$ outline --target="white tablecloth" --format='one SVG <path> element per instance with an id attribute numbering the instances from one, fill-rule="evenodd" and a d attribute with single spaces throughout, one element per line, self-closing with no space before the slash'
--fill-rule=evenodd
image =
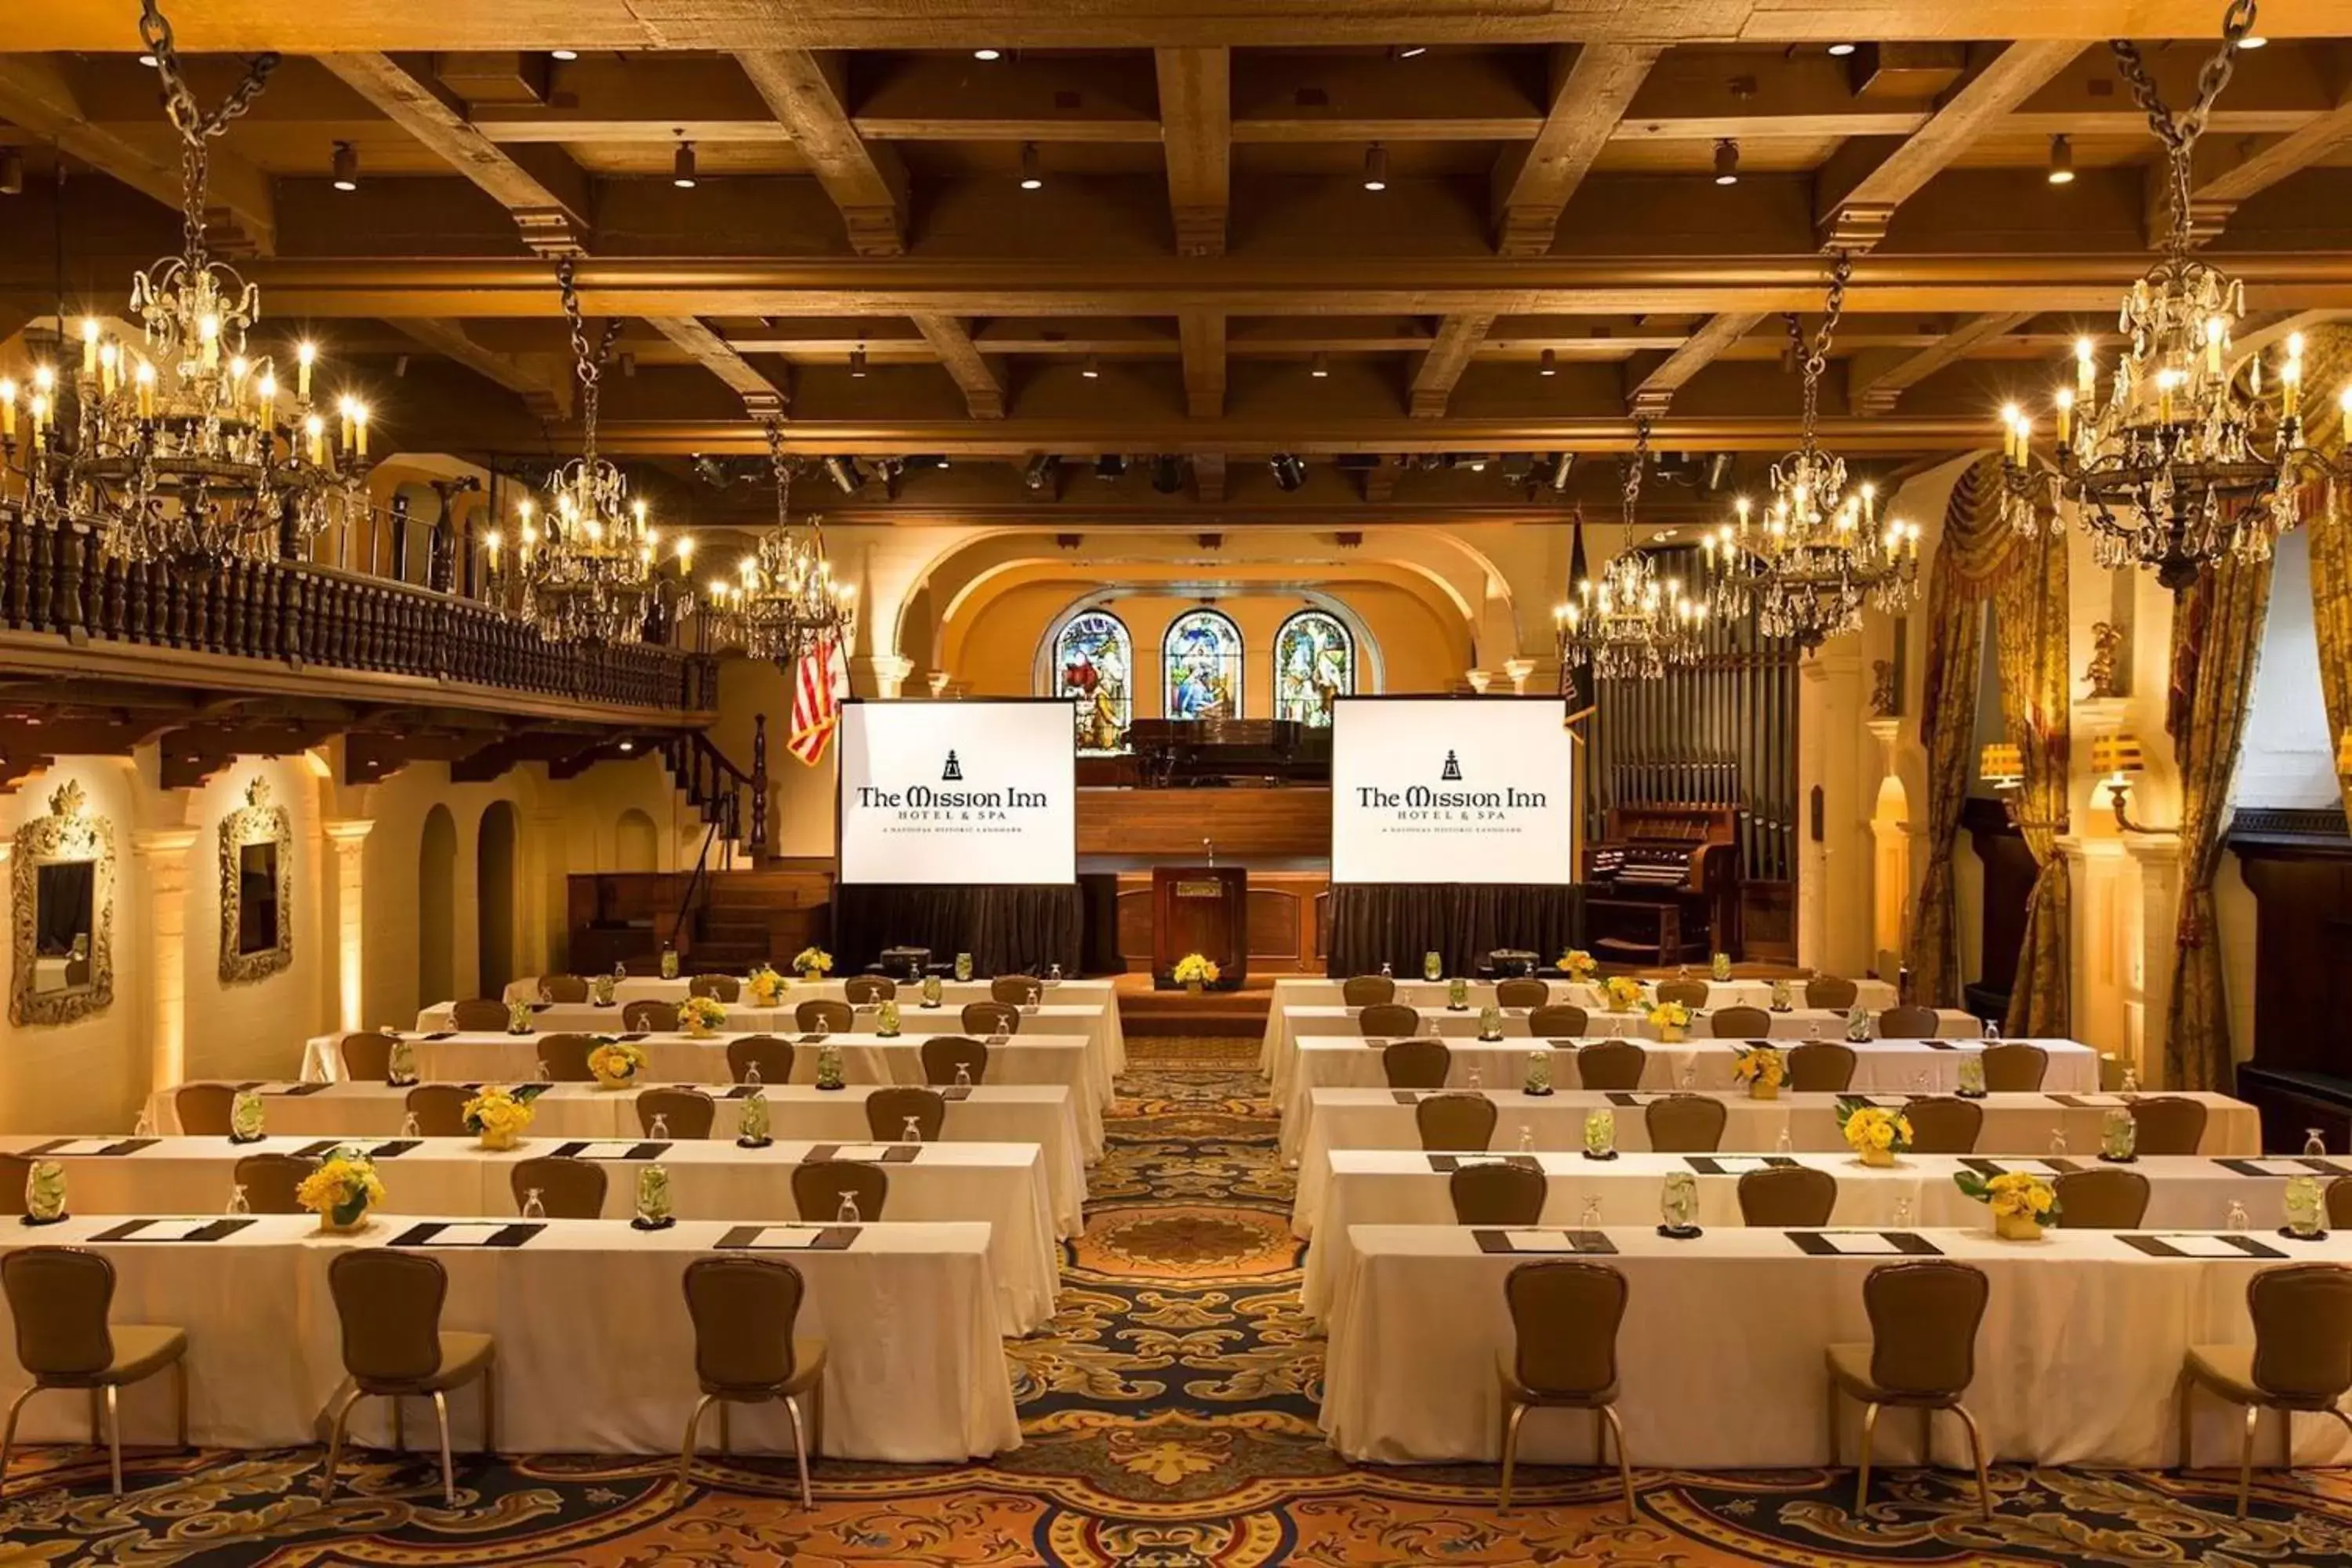
<path id="1" fill-rule="evenodd" d="M 940 1141 L 1039 1144 L 1042 1150 L 1057 1234 L 1070 1237 L 1082 1233 L 1086 1177 L 1071 1090 L 1061 1085 L 983 1085 L 950 1091 Z M 302 1136 L 396 1136 L 404 1124 L 407 1089 L 375 1082 L 295 1083 L 239 1080 L 233 1087 L 251 1089 L 262 1095 L 267 1131 Z M 865 1103 L 878 1085 L 854 1084 L 834 1092 L 805 1085 L 766 1086 L 772 1138 L 854 1143 L 868 1137 Z M 635 1138 L 641 1130 L 633 1090 L 604 1091 L 590 1084 L 554 1083 L 534 1100 L 533 1135 L 543 1138 Z M 740 1089 L 719 1089 L 713 1138 L 733 1139 L 740 1130 Z M 180 1133 L 173 1089 L 152 1094 L 148 1108 L 152 1127 L 165 1134 Z"/>
<path id="2" fill-rule="evenodd" d="M 1110 1104 L 1111 1089 L 1098 1055 L 1081 1036 L 1024 1033 L 989 1045 L 988 1084 L 1056 1084 L 1071 1089 L 1084 1153 L 1089 1163 L 1099 1156 L 1103 1144 L 1102 1111 Z M 532 1079 L 540 1068 L 535 1037 L 492 1033 L 451 1033 L 440 1040 L 415 1037 L 416 1069 L 425 1080 L 510 1082 Z M 845 1080 L 856 1084 L 924 1083 L 920 1035 L 908 1034 L 887 1038 L 874 1035 L 843 1034 L 825 1037 L 841 1054 Z M 716 1085 L 732 1081 L 725 1054 L 730 1034 L 701 1040 L 681 1034 L 649 1034 L 638 1041 L 648 1056 L 648 1081 Z M 341 1034 L 312 1037 L 306 1045 L 301 1074 L 305 1081 L 337 1081 L 343 1078 Z M 814 1083 L 818 1046 L 813 1037 L 787 1036 L 795 1045 L 792 1083 Z"/>
<path id="3" fill-rule="evenodd" d="M 1294 1211 L 1294 1232 L 1307 1237 L 1319 1215 L 1333 1150 L 1419 1149 L 1414 1091 L 1381 1089 L 1334 1089 L 1311 1091 L 1312 1111 L 1299 1164 Z M 1567 1090 L 1535 1098 L 1517 1089 L 1483 1091 L 1499 1111 L 1491 1147 L 1502 1152 L 1516 1150 L 1523 1128 L 1538 1150 L 1582 1150 L 1584 1119 L 1596 1108 L 1614 1110 L 1617 1143 L 1623 1149 L 1648 1149 L 1643 1105 L 1655 1095 Z M 2116 1095 L 1992 1094 L 1979 1101 L 1985 1117 L 1975 1152 L 1988 1155 L 2047 1153 L 2053 1131 L 2063 1130 L 2072 1151 L 2096 1152 L 2105 1112 L 2129 1102 Z M 1727 1152 L 1771 1152 L 1785 1130 L 1797 1150 L 1831 1152 L 1845 1150 L 1834 1116 L 1838 1094 L 1791 1094 L 1759 1101 L 1736 1090 L 1717 1092 L 1728 1112 L 1721 1146 Z M 2256 1109 L 2221 1094 L 2190 1095 L 2209 1107 L 2200 1152 L 2210 1155 L 2253 1155 L 2260 1152 L 2260 1122 Z M 1901 1096 L 1883 1096 L 1885 1103 L 1899 1103 Z"/>
<path id="4" fill-rule="evenodd" d="M 1033 1144 L 939 1143 L 908 1147 L 888 1164 L 887 1217 L 892 1221 L 980 1221 L 991 1226 L 990 1259 L 1004 1333 L 1027 1333 L 1054 1311 L 1058 1259 L 1039 1147 Z M 274 1135 L 241 1147 L 218 1137 L 159 1139 L 130 1154 L 61 1155 L 68 1181 L 68 1208 L 76 1213 L 125 1215 L 223 1212 L 232 1194 L 234 1163 L 249 1152 L 314 1152 L 323 1141 Z M 765 1149 L 745 1150 L 728 1141 L 639 1143 L 631 1139 L 632 1152 L 656 1158 L 669 1172 L 674 1209 L 679 1218 L 786 1221 L 798 1217 L 791 1191 L 791 1171 L 809 1154 L 810 1142 L 779 1140 Z M 467 1139 L 427 1139 L 378 1163 L 388 1215 L 511 1216 L 519 1213 L 509 1172 L 523 1158 L 566 1152 L 568 1140 L 534 1134 L 510 1152 L 489 1152 Z M 639 1158 L 610 1160 L 605 1215 L 617 1219 L 633 1214 Z M 0 1147 L 19 1153 L 61 1142 L 17 1135 L 0 1138 Z M 94 1146 L 110 1140 L 75 1140 Z"/>
<path id="5" fill-rule="evenodd" d="M 1386 1087 L 1381 1043 L 1370 1043 L 1351 1035 L 1307 1036 L 1297 1041 L 1290 1088 L 1276 1101 L 1284 1108 L 1278 1142 L 1285 1161 L 1297 1159 L 1311 1133 L 1314 1091 L 1326 1089 Z M 1945 1093 L 1958 1088 L 1958 1064 L 1969 1053 L 1982 1049 L 1980 1041 L 1876 1040 L 1859 1044 L 1852 1089 L 1863 1093 Z M 1735 1087 L 1733 1069 L 1742 1042 L 1694 1038 L 1671 1044 L 1639 1040 L 1648 1056 L 1642 1084 L 1647 1089 L 1727 1090 Z M 1449 1037 L 1451 1088 L 1507 1089 L 1524 1085 L 1530 1050 L 1540 1047 L 1525 1037 L 1523 1018 L 1519 1035 L 1496 1042 Z M 2043 1086 L 2051 1092 L 2095 1093 L 2098 1084 L 2098 1055 L 2091 1047 L 2069 1041 L 2039 1040 L 2050 1056 Z M 1551 1047 L 1551 1079 L 1557 1089 L 1580 1086 L 1574 1049 Z"/>
<path id="6" fill-rule="evenodd" d="M 2176 1461 L 2174 1389 L 2187 1344 L 2251 1342 L 2244 1296 L 2248 1277 L 2281 1259 L 2233 1261 L 2147 1258 L 2113 1233 L 2051 1231 L 2041 1243 L 2000 1243 L 1982 1229 L 1918 1233 L 1946 1254 L 1986 1270 L 1991 1286 L 1966 1404 L 1983 1426 L 1990 1458 L 2046 1464 L 2155 1467 Z M 1862 1281 L 1885 1258 L 1806 1256 L 1780 1230 L 1721 1228 L 1681 1243 L 1638 1225 L 1607 1232 L 1631 1291 L 1619 1338 L 1620 1411 L 1633 1463 L 1644 1468 L 1783 1468 L 1828 1462 L 1826 1343 L 1869 1342 Z M 1494 1461 L 1499 1454 L 1496 1357 L 1514 1343 L 1502 1281 L 1522 1257 L 1482 1252 L 1472 1230 L 1449 1226 L 1359 1226 L 1354 1308 L 1329 1339 L 1322 1425 L 1342 1455 L 1377 1461 Z M 1591 1417 L 1564 1410 L 1529 1415 L 1521 1432 L 1523 1462 L 1591 1464 Z M 2196 1398 L 2195 1456 L 2200 1466 L 2235 1465 L 2242 1415 L 2206 1393 Z M 2347 1448 L 2336 1422 L 2307 1416 L 2294 1423 L 2298 1463 L 2342 1464 Z M 1878 1423 L 1875 1462 L 1890 1467 L 1917 1463 L 1917 1418 L 1891 1411 Z M 2287 1259 L 2352 1263 L 2352 1232 L 2305 1245 L 2257 1233 Z M 1966 1467 L 1966 1436 L 1955 1416 L 1935 1420 L 1935 1460 Z M 1841 1460 L 1854 1462 L 1860 1407 L 1841 1397 Z M 2279 1415 L 2264 1415 L 2255 1453 L 2265 1466 L 2279 1462 Z"/>
<path id="7" fill-rule="evenodd" d="M 681 1276 L 695 1257 L 710 1256 L 731 1225 L 691 1219 L 651 1234 L 609 1220 L 553 1222 L 520 1247 L 433 1248 L 451 1278 L 443 1325 L 496 1338 L 499 1447 L 508 1452 L 674 1453 L 698 1391 Z M 862 1226 L 846 1249 L 761 1252 L 793 1262 L 808 1284 L 796 1331 L 826 1341 L 823 1453 L 894 1463 L 956 1463 L 1016 1447 L 1021 1441 L 1006 1360 L 998 1333 L 984 1225 L 895 1223 Z M 116 1266 L 115 1321 L 180 1325 L 188 1332 L 193 1441 L 228 1447 L 315 1447 L 320 1414 L 344 1376 L 327 1268 L 344 1250 L 385 1246 L 419 1222 L 382 1216 L 356 1237 L 320 1237 L 310 1216 L 260 1216 L 226 1239 L 206 1243 L 94 1240 L 122 1219 L 89 1214 L 45 1228 L 0 1228 L 0 1250 L 32 1245 L 94 1246 Z M 76 1393 L 46 1393 L 26 1404 L 20 1439 L 87 1443 L 88 1401 Z M 171 1378 L 165 1374 L 123 1390 L 125 1444 L 171 1442 Z M 738 1407 L 732 1436 L 737 1451 L 782 1452 L 790 1447 L 789 1417 L 776 1405 Z M 477 1391 L 469 1388 L 448 1397 L 455 1447 L 469 1453 L 481 1438 Z M 370 1399 L 353 1413 L 353 1437 L 372 1445 L 389 1444 L 389 1402 Z M 433 1443 L 430 1411 L 410 1405 L 407 1437 L 421 1451 Z M 0 1397 L 13 1396 L 24 1381 L 13 1356 L 0 1356 Z"/>
<path id="8" fill-rule="evenodd" d="M 1778 1158 L 1832 1173 L 1839 1185 L 1832 1223 L 1841 1226 L 1985 1226 L 1986 1210 L 1959 1191 L 1952 1179 L 1969 1159 L 1985 1161 L 1982 1173 L 2019 1168 L 2049 1177 L 2046 1157 L 1904 1156 L 1893 1169 L 1870 1169 L 1851 1154 L 1801 1153 L 1790 1156 L 1690 1156 L 1622 1151 L 1615 1161 L 1592 1161 L 1579 1153 L 1540 1152 L 1531 1155 L 1549 1178 L 1544 1224 L 1579 1225 L 1589 1199 L 1599 1199 L 1602 1226 L 1658 1224 L 1664 1176 L 1673 1170 L 1696 1173 L 1699 1226 L 1736 1227 L 1742 1224 L 1737 1191 L 1738 1173 Z M 1301 1302 L 1311 1314 L 1334 1319 L 1348 1310 L 1341 1294 L 1351 1266 L 1349 1230 L 1368 1226 L 1452 1223 L 1449 1176 L 1434 1167 L 1452 1157 L 1391 1150 L 1334 1151 L 1322 1213 L 1306 1258 Z M 2158 1228 L 2221 1228 L 2235 1200 L 2254 1223 L 2274 1227 L 2282 1221 L 2284 1175 L 2246 1174 L 2204 1156 L 2144 1157 L 2130 1167 L 2147 1177 L 2152 1189 L 2145 1223 Z M 2068 1157 L 2074 1169 L 2100 1169 L 2095 1152 Z M 2259 1165 L 2311 1173 L 2296 1161 L 2261 1161 Z M 1727 1173 L 1707 1173 L 1703 1163 L 1720 1158 Z M 1909 1203 L 1909 1220 L 1898 1220 L 1897 1205 Z"/>

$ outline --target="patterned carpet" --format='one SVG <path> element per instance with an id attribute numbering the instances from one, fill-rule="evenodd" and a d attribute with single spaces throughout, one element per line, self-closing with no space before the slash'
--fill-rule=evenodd
<path id="1" fill-rule="evenodd" d="M 1322 1346 L 1297 1305 L 1298 1248 L 1286 1229 L 1289 1194 L 1251 1043 L 1138 1039 L 1106 1160 L 1092 1174 L 1087 1236 L 1067 1249 L 1062 1310 L 1047 1330 L 1010 1347 L 1027 1442 L 994 1464 L 928 1469 L 821 1462 L 814 1514 L 797 1509 L 788 1460 L 707 1464 L 690 1493 L 671 1487 L 665 1460 L 549 1457 L 460 1464 L 460 1505 L 445 1510 L 429 1466 L 370 1452 L 359 1492 L 323 1509 L 314 1500 L 316 1451 L 136 1456 L 123 1500 L 107 1496 L 102 1454 L 37 1448 L 16 1464 L 0 1513 L 0 1568 L 38 1563 L 400 1564 L 1068 1564 L 1092 1568 L 1231 1568 L 1411 1564 L 1962 1564 L 2352 1563 L 2352 1477 L 2258 1475 L 2255 1517 L 2230 1517 L 2231 1477 L 1996 1468 L 1997 1519 L 1978 1521 L 1962 1476 L 1900 1470 L 1885 1475 L 1865 1514 L 1852 1511 L 1852 1475 L 1815 1469 L 1742 1473 L 1642 1472 L 1640 1519 L 1619 1518 L 1611 1475 L 1530 1469 L 1511 1519 L 1495 1518 L 1492 1468 L 1363 1469 L 1337 1459 L 1315 1425 Z"/>

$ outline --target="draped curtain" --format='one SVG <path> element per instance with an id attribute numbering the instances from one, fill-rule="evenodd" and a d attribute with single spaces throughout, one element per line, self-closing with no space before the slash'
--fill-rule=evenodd
<path id="1" fill-rule="evenodd" d="M 2339 486 L 2332 495 L 2324 491 L 2304 509 L 2309 538 L 2310 584 L 2322 685 L 2332 749 L 2352 726 L 2352 498 Z M 2306 386 L 2324 388 L 2338 384 L 2352 363 L 2352 329 L 2328 328 L 2314 331 L 2307 353 Z M 2341 458 L 2346 431 L 2331 399 L 2315 398 L 2307 437 L 2321 452 Z M 2347 818 L 2352 818 L 2352 776 L 2338 773 L 2339 788 L 2344 790 Z"/>
<path id="2" fill-rule="evenodd" d="M 2064 538 L 2018 539 L 1998 588 L 1996 648 L 2005 732 L 2023 759 L 2023 784 L 2018 797 L 2021 833 L 2038 872 L 2028 898 L 2023 938 L 2004 1028 L 2011 1037 L 2068 1037 L 2072 1031 L 2068 935 L 2071 929 L 2071 869 L 2056 841 L 2066 830 L 2069 791 L 2068 573 Z"/>

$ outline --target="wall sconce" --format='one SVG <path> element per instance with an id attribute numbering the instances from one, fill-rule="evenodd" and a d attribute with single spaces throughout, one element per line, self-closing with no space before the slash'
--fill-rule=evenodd
<path id="1" fill-rule="evenodd" d="M 1979 774 L 1995 790 L 2011 826 L 2020 829 L 2031 827 L 2063 831 L 2063 825 L 2030 822 L 2020 815 L 2019 801 L 2024 781 L 2024 763 L 2020 746 L 2004 742 L 1989 743 L 1979 751 Z"/>
<path id="2" fill-rule="evenodd" d="M 2109 791 L 2110 802 L 2119 833 L 2157 834 L 2178 832 L 2177 827 L 2161 827 L 2132 822 L 2127 813 L 2131 775 L 2145 771 L 2144 751 L 2140 740 L 2127 731 L 2095 738 L 2092 749 L 2093 772 L 2107 774 L 2105 787 Z"/>

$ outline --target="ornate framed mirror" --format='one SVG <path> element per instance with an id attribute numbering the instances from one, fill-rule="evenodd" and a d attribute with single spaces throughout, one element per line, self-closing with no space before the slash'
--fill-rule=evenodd
<path id="1" fill-rule="evenodd" d="M 105 1010 L 112 1001 L 111 943 L 114 844 L 110 822 L 90 815 L 79 783 L 68 779 L 48 798 L 48 814 L 24 823 L 15 834 L 12 863 L 13 929 L 10 1019 L 15 1026 L 66 1024 Z"/>
<path id="2" fill-rule="evenodd" d="M 257 775 L 247 787 L 245 805 L 225 816 L 219 828 L 220 980 L 226 984 L 257 980 L 289 967 L 292 954 L 291 833 L 289 816 L 284 807 L 271 803 L 268 780 Z"/>

